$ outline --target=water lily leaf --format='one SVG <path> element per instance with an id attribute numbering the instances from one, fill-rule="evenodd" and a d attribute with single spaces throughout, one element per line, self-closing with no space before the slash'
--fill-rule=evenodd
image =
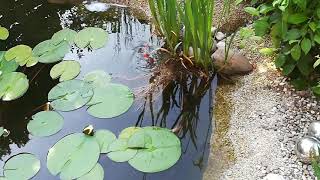
<path id="1" fill-rule="evenodd" d="M 121 133 L 119 135 L 119 139 L 129 139 L 133 134 L 142 129 L 141 127 L 129 127 L 121 131 Z"/>
<path id="2" fill-rule="evenodd" d="M 16 71 L 16 69 L 20 66 L 14 61 L 6 61 L 4 57 L 5 53 L 5 51 L 0 51 L 0 75 L 3 74 L 12 72 Z"/>
<path id="3" fill-rule="evenodd" d="M 138 131 L 129 138 L 128 145 L 130 147 L 141 147 L 142 141 L 145 144 L 132 159 L 129 160 L 129 164 L 136 169 L 143 172 L 150 173 L 158 172 L 163 171 L 171 167 L 180 159 L 181 153 L 181 143 L 178 137 L 169 130 L 168 129 L 153 127 L 147 127 L 142 130 Z"/>
<path id="4" fill-rule="evenodd" d="M 4 74 L 0 76 L 0 85 L 1 83 L 0 90 L 0 99 L 2 98 L 3 101 L 9 101 L 17 99 L 24 95 L 27 91 L 29 86 L 29 80 L 28 80 L 26 75 L 22 73 L 18 72 L 12 72 L 10 73 Z"/>
<path id="5" fill-rule="evenodd" d="M 30 179 L 36 175 L 39 172 L 40 168 L 40 162 L 35 155 L 27 153 L 22 153 L 14 156 L 13 156 L 6 161 L 4 166 L 3 168 L 4 172 L 3 173 L 5 177 L 9 180 L 26 180 Z"/>
<path id="6" fill-rule="evenodd" d="M 18 45 L 14 47 L 13 47 L 6 52 L 5 55 L 5 59 L 8 61 L 14 60 L 18 63 L 20 64 L 21 62 L 26 62 L 29 57 L 32 56 L 32 48 L 28 46 L 24 45 Z M 26 63 L 22 64 L 24 65 Z"/>
<path id="7" fill-rule="evenodd" d="M 78 33 L 75 38 L 75 44 L 80 48 L 85 48 L 89 46 L 90 47 L 93 49 L 98 49 L 104 47 L 105 43 L 106 45 L 107 37 L 108 37 L 106 31 L 100 28 L 90 27 L 84 29 L 79 32 Z"/>
<path id="8" fill-rule="evenodd" d="M 50 136 L 57 133 L 58 132 L 62 129 L 64 123 L 63 118 L 59 113 L 52 111 L 42 111 L 32 116 L 32 120 L 28 123 L 27 128 L 30 133 L 34 136 L 42 137 L 49 136 Z"/>
<path id="9" fill-rule="evenodd" d="M 51 105 L 55 110 L 64 111 L 71 111 L 80 108 L 90 101 L 93 95 L 93 92 L 89 84 L 83 81 L 79 80 L 71 80 L 69 81 L 65 81 L 58 84 L 53 88 L 50 91 L 48 95 L 48 100 L 51 101 Z"/>
<path id="10" fill-rule="evenodd" d="M 88 104 L 89 108 L 87 110 L 89 114 L 95 117 L 100 118 L 112 118 L 120 115 L 126 112 L 130 108 L 133 103 L 134 99 L 134 96 L 130 89 L 126 86 L 120 84 L 116 84 L 110 83 L 106 86 L 101 88 L 95 88 L 94 90 L 94 94 L 92 98 Z"/>
<path id="11" fill-rule="evenodd" d="M 108 149 L 108 153 L 109 152 L 107 156 L 113 161 L 118 162 L 124 162 L 128 161 L 134 157 L 137 153 L 138 151 L 135 149 L 129 149 L 128 146 L 128 140 L 126 139 L 118 139 L 111 143 Z"/>
<path id="12" fill-rule="evenodd" d="M 95 132 L 94 135 L 96 138 L 99 144 L 101 153 L 106 153 L 108 152 L 108 148 L 110 144 L 116 140 L 116 136 L 111 132 L 107 130 L 99 130 Z"/>
<path id="13" fill-rule="evenodd" d="M 4 134 L 5 130 L 3 127 L 0 127 L 0 137 Z"/>
<path id="14" fill-rule="evenodd" d="M 29 57 L 26 63 L 27 68 L 28 67 L 31 67 L 37 64 L 38 62 L 38 57 L 30 56 L 32 57 Z"/>
<path id="15" fill-rule="evenodd" d="M 61 82 L 64 81 L 71 80 L 78 76 L 79 72 L 80 74 L 80 69 L 81 67 L 79 62 L 75 61 L 63 61 L 53 66 L 53 67 L 50 72 L 50 77 L 51 75 L 52 79 L 56 79 L 59 77 L 60 77 L 59 81 Z"/>
<path id="16" fill-rule="evenodd" d="M 39 57 L 39 62 L 44 63 L 52 63 L 57 62 L 62 60 L 65 55 L 69 52 L 70 48 L 69 44 L 67 41 L 63 41 L 59 44 L 55 45 L 52 40 L 47 40 L 38 44 L 33 50 L 33 54 Z"/>
<path id="17" fill-rule="evenodd" d="M 104 178 L 104 170 L 102 166 L 101 166 L 98 162 L 95 166 L 90 172 L 83 176 L 77 179 L 80 180 L 103 180 Z"/>
<path id="18" fill-rule="evenodd" d="M 58 45 L 59 44 L 63 41 L 67 41 L 71 46 L 74 42 L 74 39 L 77 34 L 77 32 L 73 30 L 66 28 L 64 29 L 63 29 L 55 33 L 52 37 L 52 41 L 54 45 Z"/>
<path id="19" fill-rule="evenodd" d="M 6 28 L 2 27 L 0 27 L 0 40 L 6 40 L 9 36 L 9 32 Z"/>
<path id="20" fill-rule="evenodd" d="M 103 87 L 109 84 L 111 80 L 111 76 L 105 72 L 101 70 L 95 70 L 97 71 L 93 71 L 85 75 L 84 80 L 85 81 L 91 84 L 93 88 Z"/>
<path id="21" fill-rule="evenodd" d="M 57 142 L 49 151 L 47 157 L 47 167 L 50 173 L 55 176 L 60 173 L 60 179 L 75 179 L 80 177 L 84 175 L 94 168 L 99 158 L 100 152 L 100 148 L 98 143 L 95 137 L 86 135 L 82 133 L 75 133 L 66 136 Z"/>

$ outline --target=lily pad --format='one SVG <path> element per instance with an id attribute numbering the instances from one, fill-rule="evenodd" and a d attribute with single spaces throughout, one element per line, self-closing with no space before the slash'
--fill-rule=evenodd
<path id="1" fill-rule="evenodd" d="M 35 155 L 27 153 L 22 153 L 14 156 L 13 156 L 5 162 L 5 164 L 3 168 L 4 172 L 3 173 L 5 177 L 9 180 L 26 180 L 30 179 L 36 175 L 39 172 L 40 168 L 40 162 Z"/>
<path id="2" fill-rule="evenodd" d="M 174 165 L 180 159 L 181 153 L 181 143 L 178 137 L 169 130 L 168 129 L 153 127 L 142 128 L 144 130 L 139 131 L 132 135 L 128 142 L 128 145 L 131 149 L 132 147 L 137 148 L 137 147 L 142 148 L 138 152 L 133 158 L 129 160 L 129 164 L 136 169 L 142 172 L 151 173 L 163 171 L 168 169 Z M 142 146 L 141 142 L 144 142 L 144 145 Z"/>
<path id="3" fill-rule="evenodd" d="M 5 130 L 3 127 L 0 127 L 0 137 L 4 134 Z"/>
<path id="4" fill-rule="evenodd" d="M 9 31 L 4 27 L 0 27 L 0 40 L 6 40 L 9 36 Z"/>
<path id="5" fill-rule="evenodd" d="M 51 105 L 55 110 L 64 111 L 71 111 L 80 108 L 89 102 L 93 95 L 93 93 L 92 89 L 89 84 L 83 81 L 79 80 L 72 80 L 68 81 L 65 81 L 56 85 L 54 88 L 52 88 L 48 95 L 48 100 L 51 101 Z"/>
<path id="6" fill-rule="evenodd" d="M 0 99 L 2 99 L 4 101 L 9 101 L 17 99 L 24 95 L 27 91 L 29 86 L 29 80 L 28 80 L 26 75 L 22 73 L 18 72 L 12 72 L 10 73 L 4 74 L 0 76 L 0 85 L 1 83 L 0 90 Z"/>
<path id="7" fill-rule="evenodd" d="M 0 51 L 0 75 L 3 74 L 4 74 L 16 71 L 19 66 L 15 61 L 6 61 L 4 57 L 5 53 L 5 51 Z"/>
<path id="8" fill-rule="evenodd" d="M 27 64 L 22 62 L 27 62 L 27 61 L 30 56 L 32 56 L 32 48 L 28 46 L 24 45 L 18 45 L 14 47 L 13 47 L 6 52 L 5 55 L 5 59 L 8 61 L 14 60 L 19 64 Z"/>
<path id="9" fill-rule="evenodd" d="M 3 127 L 0 127 L 0 137 L 8 137 L 10 133 L 11 132 Z"/>
<path id="10" fill-rule="evenodd" d="M 69 80 L 71 80 L 77 77 L 80 72 L 80 67 L 81 69 L 80 63 L 76 61 L 63 61 L 53 66 L 53 67 L 50 72 L 50 77 L 51 75 L 52 79 L 56 79 L 59 77 L 60 77 L 59 81 L 61 82 Z"/>
<path id="11" fill-rule="evenodd" d="M 134 149 L 132 149 L 128 148 L 128 140 L 124 139 L 118 139 L 111 143 L 108 149 L 108 156 L 112 161 L 119 162 L 124 162 L 128 161 L 134 157 L 137 154 L 138 150 Z"/>
<path id="12" fill-rule="evenodd" d="M 38 62 L 38 57 L 37 57 L 32 56 L 28 58 L 26 63 L 25 63 L 27 67 L 31 67 L 37 64 Z"/>
<path id="13" fill-rule="evenodd" d="M 121 133 L 119 135 L 119 139 L 127 139 L 127 140 L 134 134 L 138 131 L 142 129 L 141 127 L 129 127 L 121 131 Z"/>
<path id="14" fill-rule="evenodd" d="M 104 87 L 109 84 L 111 80 L 111 76 L 105 72 L 101 70 L 95 70 L 97 71 L 93 71 L 85 75 L 84 80 L 92 85 L 92 87 L 96 88 L 100 87 Z"/>
<path id="15" fill-rule="evenodd" d="M 39 62 L 44 63 L 54 63 L 62 60 L 65 55 L 69 52 L 70 48 L 69 44 L 67 41 L 63 41 L 56 45 L 54 43 L 52 40 L 47 40 L 38 44 L 33 50 L 33 54 L 38 57 L 39 57 Z"/>
<path id="16" fill-rule="evenodd" d="M 100 28 L 90 27 L 84 29 L 79 32 L 78 33 L 75 38 L 75 44 L 80 48 L 85 48 L 89 46 L 90 47 L 93 49 L 98 49 L 104 47 L 106 43 L 107 39 L 108 36 L 106 31 Z"/>
<path id="17" fill-rule="evenodd" d="M 103 180 L 104 178 L 104 170 L 102 166 L 101 166 L 98 162 L 95 166 L 90 172 L 83 176 L 77 179 L 80 180 Z"/>
<path id="18" fill-rule="evenodd" d="M 31 121 L 28 123 L 27 128 L 30 133 L 34 136 L 43 137 L 50 136 L 57 133 L 58 132 L 62 129 L 64 123 L 63 118 L 59 113 L 52 111 L 43 111 L 38 113 L 33 116 Z"/>
<path id="19" fill-rule="evenodd" d="M 55 33 L 52 37 L 52 41 L 54 45 L 57 45 L 64 41 L 67 41 L 71 46 L 74 42 L 74 39 L 77 34 L 77 32 L 73 30 L 66 28 L 64 29 L 63 29 Z"/>
<path id="20" fill-rule="evenodd" d="M 95 167 L 99 158 L 100 152 L 100 148 L 98 143 L 95 137 L 86 135 L 82 133 L 75 133 L 67 136 L 58 141 L 49 151 L 47 157 L 47 167 L 50 173 L 55 176 L 59 174 L 61 179 L 75 179 L 80 177 L 86 174 Z"/>
<path id="21" fill-rule="evenodd" d="M 131 90 L 126 86 L 119 84 L 117 84 L 109 83 L 108 86 L 103 87 L 94 89 L 94 94 L 92 98 L 88 104 L 89 108 L 87 110 L 89 114 L 95 117 L 100 118 L 112 118 L 120 115 L 126 112 L 130 108 L 133 103 L 134 99 L 134 96 Z"/>
<path id="22" fill-rule="evenodd" d="M 106 153 L 108 152 L 108 148 L 110 144 L 116 140 L 116 136 L 110 131 L 106 130 L 99 130 L 95 132 L 94 135 L 96 138 L 99 144 L 101 153 Z"/>

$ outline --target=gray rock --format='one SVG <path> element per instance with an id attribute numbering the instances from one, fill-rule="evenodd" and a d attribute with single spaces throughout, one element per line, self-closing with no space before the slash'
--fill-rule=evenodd
<path id="1" fill-rule="evenodd" d="M 216 27 L 212 27 L 211 30 L 212 36 L 214 36 L 217 30 L 217 28 Z"/>
<path id="2" fill-rule="evenodd" d="M 219 41 L 216 45 L 217 48 L 220 49 L 224 49 L 226 45 L 227 44 L 223 41 Z"/>
<path id="3" fill-rule="evenodd" d="M 265 178 L 264 176 L 263 180 L 285 180 L 283 176 L 282 175 L 270 173 L 271 174 L 268 174 Z"/>
<path id="4" fill-rule="evenodd" d="M 225 34 L 221 32 L 217 32 L 215 37 L 216 37 L 217 40 L 220 41 L 224 39 L 225 38 Z"/>

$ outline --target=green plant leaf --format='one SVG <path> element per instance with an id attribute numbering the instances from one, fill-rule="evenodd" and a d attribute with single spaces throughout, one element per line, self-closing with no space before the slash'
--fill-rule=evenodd
<path id="1" fill-rule="evenodd" d="M 27 91 L 29 86 L 29 82 L 26 75 L 22 73 L 18 72 L 10 72 L 12 73 L 7 73 L 0 76 L 0 85 L 1 83 L 0 90 L 0 99 L 2 98 L 3 101 L 11 101 L 19 98 L 24 95 Z"/>
<path id="2" fill-rule="evenodd" d="M 300 72 L 305 76 L 309 76 L 310 74 L 313 70 L 313 64 L 311 58 L 310 60 L 310 56 L 303 56 L 305 57 L 301 58 L 302 59 L 298 61 L 297 66 Z"/>
<path id="3" fill-rule="evenodd" d="M 248 13 L 253 16 L 259 16 L 260 14 L 260 13 L 256 8 L 252 7 L 248 7 L 244 8 L 244 11 Z"/>
<path id="4" fill-rule="evenodd" d="M 129 139 L 133 134 L 142 129 L 143 128 L 137 127 L 127 127 L 129 128 L 125 128 L 124 131 L 123 129 L 119 135 L 119 139 Z"/>
<path id="5" fill-rule="evenodd" d="M 298 61 L 300 59 L 301 55 L 301 49 L 299 44 L 296 44 L 291 50 L 291 55 L 294 60 Z"/>
<path id="6" fill-rule="evenodd" d="M 30 179 L 36 175 L 39 172 L 40 168 L 40 162 L 35 155 L 27 153 L 22 153 L 11 157 L 6 161 L 4 166 L 3 169 L 3 173 L 5 177 L 9 180 L 25 180 Z"/>
<path id="7" fill-rule="evenodd" d="M 305 14 L 299 13 L 295 13 L 297 14 L 290 14 L 290 16 L 288 18 L 288 23 L 293 24 L 299 24 L 305 22 L 308 18 Z"/>
<path id="8" fill-rule="evenodd" d="M 116 136 L 111 132 L 107 130 L 99 130 L 94 133 L 94 138 L 95 136 L 99 144 L 101 153 L 107 153 L 108 151 L 109 145 L 116 140 Z"/>
<path id="9" fill-rule="evenodd" d="M 263 19 L 258 19 L 260 20 L 255 21 L 254 26 L 256 35 L 259 36 L 264 36 L 267 32 L 269 28 L 269 22 L 268 24 L 267 20 Z"/>
<path id="10" fill-rule="evenodd" d="M 320 85 L 318 85 L 313 87 L 310 89 L 314 92 L 313 93 L 319 96 L 320 94 Z"/>
<path id="11" fill-rule="evenodd" d="M 101 88 L 95 88 L 94 90 L 94 94 L 92 98 L 88 104 L 89 108 L 87 110 L 89 114 L 95 117 L 100 118 L 112 118 L 120 115 L 126 112 L 130 108 L 133 103 L 134 99 L 134 96 L 130 89 L 126 86 L 120 84 L 116 84 L 110 83 L 106 86 Z"/>
<path id="12" fill-rule="evenodd" d="M 5 28 L 0 26 L 0 40 L 6 40 L 9 36 L 9 31 Z"/>
<path id="13" fill-rule="evenodd" d="M 130 165 L 141 172 L 150 173 L 158 172 L 166 170 L 173 166 L 180 159 L 181 153 L 181 144 L 179 138 L 168 129 L 153 127 L 146 127 L 132 135 L 128 142 L 129 147 L 136 147 L 141 145 L 141 139 L 146 140 L 143 148 L 138 151 L 138 152 L 129 162 Z M 140 137 L 145 136 L 145 139 Z M 151 141 L 148 140 L 150 137 Z"/>
<path id="14" fill-rule="evenodd" d="M 319 45 L 320 43 L 320 34 L 316 34 L 314 37 L 314 41 L 318 43 Z"/>
<path id="15" fill-rule="evenodd" d="M 57 133 L 58 132 L 62 129 L 64 123 L 63 118 L 61 115 L 56 112 L 52 111 L 42 111 L 32 116 L 32 120 L 30 120 L 27 126 L 28 131 L 34 136 L 43 137 L 50 136 Z"/>
<path id="16" fill-rule="evenodd" d="M 296 40 L 300 38 L 301 36 L 301 31 L 298 29 L 292 29 L 288 31 L 286 35 L 286 38 L 285 39 L 290 41 L 291 40 Z"/>
<path id="17" fill-rule="evenodd" d="M 19 66 L 15 61 L 6 61 L 4 57 L 5 53 L 5 51 L 0 51 L 0 75 L 16 71 Z"/>
<path id="18" fill-rule="evenodd" d="M 25 62 L 24 64 L 26 63 L 28 58 L 31 56 L 32 56 L 32 50 L 29 46 L 23 45 L 18 45 L 8 50 L 5 54 L 5 59 L 8 61 L 15 60 L 18 64 Z"/>
<path id="19" fill-rule="evenodd" d="M 87 174 L 90 170 L 94 168 L 98 161 L 100 153 L 100 148 L 98 143 L 95 137 L 89 136 L 82 133 L 75 133 L 66 136 L 57 142 L 49 151 L 47 157 L 47 167 L 50 173 L 55 176 L 59 174 L 61 179 L 75 179 Z"/>
<path id="20" fill-rule="evenodd" d="M 83 81 L 79 80 L 72 80 L 68 81 L 65 81 L 58 84 L 53 88 L 51 90 L 48 95 L 48 100 L 51 101 L 51 105 L 55 110 L 64 111 L 71 111 L 82 107 L 87 103 L 89 102 L 93 95 L 93 91 L 89 84 Z"/>
<path id="21" fill-rule="evenodd" d="M 84 29 L 79 32 L 78 33 L 75 38 L 75 44 L 80 48 L 85 48 L 89 46 L 90 47 L 93 49 L 98 49 L 104 47 L 105 43 L 106 45 L 107 37 L 107 32 L 100 28 L 90 27 Z"/>
<path id="22" fill-rule="evenodd" d="M 308 54 L 312 47 L 312 44 L 310 39 L 306 38 L 304 38 L 301 42 L 301 48 L 305 54 Z"/>
<path id="23" fill-rule="evenodd" d="M 270 56 L 274 54 L 277 49 L 275 48 L 263 48 L 259 50 L 260 53 L 266 56 Z"/>
<path id="24" fill-rule="evenodd" d="M 317 29 L 317 24 L 314 22 L 313 22 L 309 23 L 310 30 L 311 29 L 314 33 Z"/>
<path id="25" fill-rule="evenodd" d="M 76 180 L 104 180 L 104 170 L 102 166 L 98 163 L 97 163 L 93 169 L 88 173 L 83 176 L 82 176 Z"/>
<path id="26" fill-rule="evenodd" d="M 286 61 L 286 56 L 282 54 L 279 54 L 275 60 L 275 65 L 277 68 L 281 68 L 285 63 Z"/>
<path id="27" fill-rule="evenodd" d="M 66 41 L 71 45 L 74 43 L 75 36 L 77 35 L 77 32 L 73 30 L 66 28 L 64 29 L 63 29 L 55 33 L 52 37 L 52 39 L 51 39 L 53 44 L 56 45 L 60 44 L 61 42 Z"/>
<path id="28" fill-rule="evenodd" d="M 62 60 L 65 55 L 69 52 L 70 48 L 69 44 L 67 41 L 63 41 L 56 45 L 54 44 L 53 40 L 47 40 L 38 44 L 33 50 L 33 54 L 39 58 L 39 62 L 44 63 L 54 63 Z"/>
<path id="29" fill-rule="evenodd" d="M 0 137 L 4 134 L 5 130 L 3 127 L 0 127 Z"/>
<path id="30" fill-rule="evenodd" d="M 26 64 L 27 67 L 31 67 L 37 64 L 38 62 L 38 57 L 36 57 L 32 56 L 28 58 Z"/>
<path id="31" fill-rule="evenodd" d="M 80 63 L 76 61 L 63 61 L 53 66 L 53 67 L 50 72 L 50 77 L 51 75 L 52 79 L 56 79 L 60 77 L 59 81 L 61 82 L 74 79 L 75 78 L 79 75 L 81 66 L 80 67 Z"/>
<path id="32" fill-rule="evenodd" d="M 85 75 L 84 80 L 84 81 L 89 83 L 95 88 L 101 87 L 105 87 L 107 85 L 111 82 L 111 76 L 105 72 L 101 70 L 95 70 L 97 71 L 93 71 Z"/>
<path id="33" fill-rule="evenodd" d="M 313 67 L 315 68 L 319 66 L 320 64 L 320 59 L 319 57 L 315 63 L 314 63 Z"/>
<path id="34" fill-rule="evenodd" d="M 128 140 L 126 139 L 118 139 L 111 143 L 108 149 L 108 156 L 112 161 L 119 162 L 126 162 L 133 158 L 137 153 L 138 152 L 136 149 L 132 149 L 128 148 Z"/>
<path id="35" fill-rule="evenodd" d="M 288 64 L 283 66 L 283 72 L 282 70 L 283 75 L 287 75 L 286 76 L 288 75 L 295 69 L 296 65 L 294 64 Z"/>

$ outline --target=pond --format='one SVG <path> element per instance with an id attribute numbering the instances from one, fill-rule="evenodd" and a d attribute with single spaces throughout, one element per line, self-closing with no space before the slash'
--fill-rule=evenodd
<path id="1" fill-rule="evenodd" d="M 200 180 L 207 163 L 212 125 L 212 101 L 217 81 L 215 77 L 209 78 L 209 81 L 199 79 L 191 74 L 180 74 L 178 78 L 167 80 L 166 86 L 157 86 L 151 93 L 143 93 L 157 77 L 155 70 L 161 58 L 146 58 L 146 54 L 148 55 L 161 45 L 161 40 L 153 34 L 151 25 L 146 21 L 135 11 L 126 7 L 109 5 L 102 3 L 77 0 L 32 0 L 8 0 L 0 2 L 0 25 L 9 28 L 10 36 L 6 41 L 0 42 L 0 50 L 6 50 L 18 44 L 24 44 L 33 47 L 39 43 L 50 38 L 55 32 L 67 27 L 77 31 L 87 27 L 93 26 L 105 29 L 109 35 L 108 42 L 104 48 L 93 51 L 74 48 L 65 56 L 64 60 L 77 60 L 81 65 L 81 72 L 77 79 L 81 79 L 85 74 L 95 70 L 102 70 L 112 75 L 112 82 L 123 84 L 131 88 L 135 95 L 135 101 L 133 105 L 125 114 L 111 119 L 100 119 L 90 116 L 84 107 L 71 112 L 59 112 L 64 118 L 64 127 L 60 132 L 50 137 L 40 138 L 31 136 L 27 129 L 27 125 L 32 115 L 47 108 L 48 93 L 58 82 L 49 76 L 52 65 L 38 63 L 35 67 L 29 68 L 20 67 L 18 71 L 25 72 L 30 82 L 30 87 L 24 96 L 16 100 L 8 102 L 0 101 L 0 125 L 11 131 L 9 137 L 0 137 L 0 167 L 2 167 L 7 159 L 19 153 L 28 152 L 36 155 L 41 160 L 41 171 L 32 179 L 60 179 L 51 175 L 46 167 L 46 157 L 49 149 L 61 138 L 71 133 L 81 132 L 84 127 L 91 124 L 97 129 L 108 129 L 117 135 L 124 129 L 131 126 L 157 126 L 172 129 L 180 139 L 182 144 L 182 155 L 179 161 L 171 168 L 161 172 L 148 174 L 140 172 L 134 169 L 127 163 L 115 163 L 104 155 L 100 156 L 99 162 L 105 170 L 105 179 L 116 180 L 171 180 L 175 179 L 192 180 Z"/>

